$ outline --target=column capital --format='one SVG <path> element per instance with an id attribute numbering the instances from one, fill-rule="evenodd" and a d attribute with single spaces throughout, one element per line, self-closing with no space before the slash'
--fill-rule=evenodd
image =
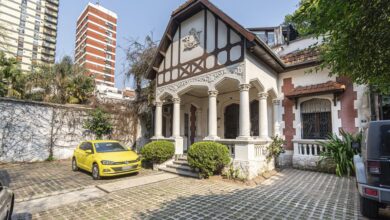
<path id="1" fill-rule="evenodd" d="M 181 100 L 180 98 L 173 98 L 172 100 L 174 104 L 180 104 Z"/>
<path id="2" fill-rule="evenodd" d="M 155 102 L 156 107 L 162 107 L 163 106 L 163 102 Z"/>
<path id="3" fill-rule="evenodd" d="M 274 105 L 280 105 L 281 101 L 280 99 L 273 99 L 272 102 Z"/>
<path id="4" fill-rule="evenodd" d="M 208 95 L 212 97 L 216 97 L 218 95 L 218 91 L 216 90 L 210 90 L 209 92 L 208 90 Z"/>
<path id="5" fill-rule="evenodd" d="M 267 99 L 268 95 L 268 93 L 266 92 L 259 92 L 258 94 L 258 98 L 261 99 Z"/>
<path id="6" fill-rule="evenodd" d="M 240 84 L 239 87 L 240 91 L 250 91 L 248 90 L 252 87 L 251 86 L 250 84 Z"/>

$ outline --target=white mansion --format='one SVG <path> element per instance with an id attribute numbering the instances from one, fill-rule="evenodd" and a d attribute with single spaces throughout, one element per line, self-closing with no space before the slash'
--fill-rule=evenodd
<path id="1" fill-rule="evenodd" d="M 281 157 L 281 162 L 295 166 L 309 167 L 314 166 L 321 149 L 315 142 L 320 139 L 325 139 L 329 133 L 339 133 L 339 128 L 351 132 L 357 132 L 370 118 L 371 113 L 366 87 L 353 84 L 348 79 L 330 76 L 328 70 L 309 73 L 310 69 L 319 65 L 318 52 L 307 48 L 319 40 L 307 38 L 288 41 L 289 36 L 280 28 L 258 28 L 246 29 L 232 19 L 207 0 L 190 0 L 173 12 L 169 23 L 148 73 L 148 78 L 156 80 L 155 127 L 153 139 L 167 139 L 175 142 L 176 154 L 183 155 L 192 143 L 203 140 L 215 141 L 228 145 L 234 159 L 233 164 L 249 179 L 273 165 L 265 162 L 266 147 L 270 142 L 272 136 L 279 135 L 286 140 L 285 152 Z"/>

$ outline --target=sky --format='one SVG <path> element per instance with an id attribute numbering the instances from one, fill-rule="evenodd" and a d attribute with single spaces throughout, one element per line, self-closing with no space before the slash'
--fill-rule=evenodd
<path id="1" fill-rule="evenodd" d="M 143 40 L 147 34 L 153 33 L 154 40 L 160 40 L 164 32 L 170 18 L 171 12 L 187 0 L 91 0 L 60 0 L 57 43 L 56 56 L 57 61 L 63 57 L 69 55 L 73 58 L 74 54 L 76 26 L 76 20 L 89 2 L 95 3 L 98 2 L 104 7 L 114 12 L 118 15 L 117 31 L 117 46 L 116 57 L 115 86 L 118 88 L 129 87 L 133 87 L 131 82 L 124 83 L 125 61 L 125 54 L 122 48 L 126 48 L 128 39 L 134 39 Z M 283 22 L 285 15 L 293 12 L 297 7 L 299 0 L 212 0 L 210 1 L 243 26 L 248 27 L 276 26 Z"/>

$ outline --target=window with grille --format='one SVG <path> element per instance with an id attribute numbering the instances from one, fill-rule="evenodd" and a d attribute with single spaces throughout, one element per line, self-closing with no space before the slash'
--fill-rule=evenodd
<path id="1" fill-rule="evenodd" d="M 332 133 L 331 114 L 331 101 L 324 99 L 312 99 L 301 103 L 301 111 L 302 133 L 302 139 L 323 139 L 327 138 L 328 134 Z"/>

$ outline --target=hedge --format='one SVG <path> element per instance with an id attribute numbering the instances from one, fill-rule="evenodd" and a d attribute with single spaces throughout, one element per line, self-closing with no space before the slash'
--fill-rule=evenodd
<path id="1" fill-rule="evenodd" d="M 230 154 L 228 149 L 225 145 L 214 142 L 198 142 L 193 144 L 190 148 L 188 152 L 188 162 L 191 167 L 199 169 L 201 176 L 205 178 L 217 174 L 221 174 L 224 167 L 230 163 Z"/>
<path id="2" fill-rule="evenodd" d="M 144 159 L 149 162 L 153 163 L 157 163 L 160 164 L 172 158 L 174 154 L 175 150 L 174 145 L 172 142 L 166 141 L 154 141 L 147 144 L 141 149 L 141 153 Z"/>

